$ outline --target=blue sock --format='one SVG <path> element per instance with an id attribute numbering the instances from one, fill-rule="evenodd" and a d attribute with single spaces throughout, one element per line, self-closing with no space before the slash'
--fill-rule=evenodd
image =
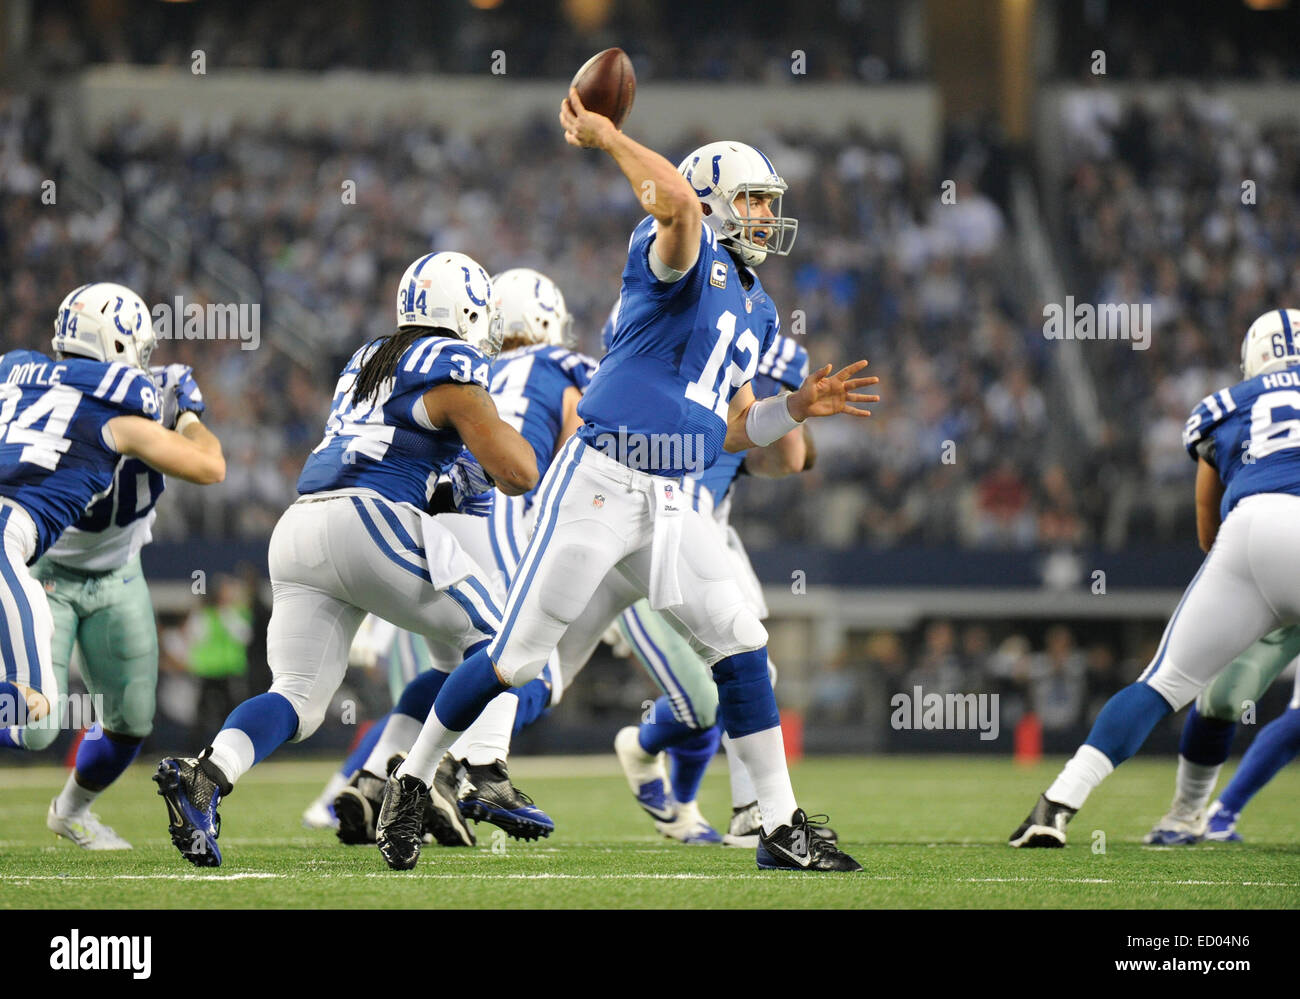
<path id="1" fill-rule="evenodd" d="M 1232 739 L 1237 723 L 1201 716 L 1194 701 L 1184 725 L 1178 753 L 1192 763 L 1207 766 L 1222 765 L 1228 758 Z"/>
<path id="2" fill-rule="evenodd" d="M 1248 748 L 1232 780 L 1219 797 L 1225 808 L 1239 813 L 1252 797 L 1284 766 L 1300 752 L 1300 709 L 1289 709 L 1278 718 L 1263 728 Z"/>
<path id="3" fill-rule="evenodd" d="M 392 709 L 392 713 L 406 715 L 423 723 L 427 717 L 450 674 L 431 669 L 419 674 L 408 683 Z"/>
<path id="4" fill-rule="evenodd" d="M 519 701 L 512 733 L 517 734 L 545 714 L 550 701 L 551 685 L 540 676 L 519 688 L 511 688 L 509 692 L 515 694 Z M 543 676 L 549 676 L 549 667 L 543 670 Z"/>
<path id="5" fill-rule="evenodd" d="M 719 693 L 719 718 L 729 736 L 734 739 L 780 726 L 780 717 L 768 670 L 767 652 L 764 648 L 727 657 L 715 664 L 712 669 Z"/>
<path id="6" fill-rule="evenodd" d="M 661 695 L 654 703 L 649 721 L 643 721 L 639 728 L 639 742 L 643 750 L 650 755 L 656 755 L 670 746 L 688 739 L 699 731 L 675 718 L 668 697 Z"/>
<path id="7" fill-rule="evenodd" d="M 721 740 L 721 727 L 716 724 L 708 729 L 694 732 L 691 737 L 666 749 L 671 762 L 670 777 L 674 799 L 683 804 L 694 801 L 706 770 L 717 753 Z"/>
<path id="8" fill-rule="evenodd" d="M 139 753 L 143 744 L 143 738 L 117 738 L 100 730 L 98 737 L 92 738 L 89 733 L 81 741 L 76 754 L 75 773 L 79 784 L 89 790 L 102 790 L 112 784 L 134 760 Z"/>
<path id="9" fill-rule="evenodd" d="M 350 754 L 346 758 L 339 771 L 340 775 L 350 779 L 363 766 L 374 747 L 378 742 L 390 716 L 386 714 L 369 727 Z"/>
<path id="10" fill-rule="evenodd" d="M 1145 683 L 1132 683 L 1110 698 L 1100 712 L 1085 742 L 1104 753 L 1114 766 L 1118 766 L 1138 751 L 1158 722 L 1172 711 L 1171 705 L 1156 691 Z"/>
<path id="11" fill-rule="evenodd" d="M 438 719 L 445 728 L 453 732 L 462 732 L 468 728 L 492 699 L 509 688 L 499 682 L 491 659 L 485 649 L 480 649 L 465 660 L 446 680 L 435 701 L 434 709 Z"/>
<path id="12" fill-rule="evenodd" d="M 0 748 L 22 750 L 25 748 L 21 738 L 22 728 L 0 728 Z"/>
<path id="13" fill-rule="evenodd" d="M 267 692 L 244 701 L 231 712 L 222 729 L 239 729 L 248 737 L 254 748 L 254 766 L 294 735 L 299 725 L 298 715 L 288 700 L 279 693 Z"/>

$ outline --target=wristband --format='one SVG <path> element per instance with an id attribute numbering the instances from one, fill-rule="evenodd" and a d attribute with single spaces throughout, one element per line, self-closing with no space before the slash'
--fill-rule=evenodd
<path id="1" fill-rule="evenodd" d="M 200 422 L 199 417 L 193 412 L 188 410 L 181 413 L 177 420 L 175 428 L 176 432 L 181 433 L 188 426 L 192 423 L 196 423 Z"/>
<path id="2" fill-rule="evenodd" d="M 777 396 L 755 401 L 749 408 L 746 419 L 746 433 L 755 446 L 766 446 L 773 443 L 800 425 L 800 421 L 795 420 L 789 411 L 787 403 L 788 392 Z"/>

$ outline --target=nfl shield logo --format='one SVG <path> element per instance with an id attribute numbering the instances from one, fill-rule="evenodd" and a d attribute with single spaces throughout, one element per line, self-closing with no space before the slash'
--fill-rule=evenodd
<path id="1" fill-rule="evenodd" d="M 605 500 L 604 494 L 594 494 L 592 502 L 593 507 L 598 509 L 603 507 Z"/>
<path id="2" fill-rule="evenodd" d="M 674 498 L 674 490 L 672 484 L 667 484 L 664 486 L 665 494 L 665 498 L 670 501 Z"/>

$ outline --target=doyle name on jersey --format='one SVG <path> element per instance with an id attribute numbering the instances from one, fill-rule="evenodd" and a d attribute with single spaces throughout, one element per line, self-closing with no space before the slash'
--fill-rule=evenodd
<path id="1" fill-rule="evenodd" d="M 701 227 L 700 254 L 691 269 L 678 282 L 664 283 L 651 272 L 648 255 L 658 228 L 652 216 L 637 225 L 631 238 L 609 353 L 603 358 L 577 410 L 584 423 L 577 433 L 584 442 L 634 469 L 672 477 L 699 473 L 713 465 L 723 452 L 729 403 L 737 390 L 751 380 L 779 329 L 777 310 L 752 269 L 745 268 L 752 285 L 745 289 L 735 260 L 706 225 Z"/>
<path id="2" fill-rule="evenodd" d="M 14 350 L 0 356 L 0 495 L 12 499 L 30 514 L 38 535 L 33 561 L 45 552 L 66 528 L 81 518 L 88 504 L 111 489 L 121 456 L 104 440 L 104 425 L 116 416 L 135 415 L 158 421 L 162 412 L 156 387 L 146 371 L 122 363 L 70 357 L 57 361 L 35 350 Z"/>
<path id="3" fill-rule="evenodd" d="M 1220 508 L 1223 519 L 1242 498 L 1261 493 L 1285 493 L 1300 496 L 1300 371 L 1287 370 L 1261 374 L 1207 396 L 1194 409 L 1184 429 L 1183 442 L 1193 459 L 1201 457 L 1213 464 L 1226 488 Z"/>

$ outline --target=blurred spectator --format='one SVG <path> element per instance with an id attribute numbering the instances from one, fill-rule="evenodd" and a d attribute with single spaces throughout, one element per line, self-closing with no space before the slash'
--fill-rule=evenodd
<path id="1" fill-rule="evenodd" d="M 228 715 L 246 697 L 247 652 L 252 636 L 252 616 L 247 593 L 239 579 L 224 575 L 219 577 L 202 605 L 190 613 L 182 632 L 186 648 L 186 662 L 189 670 L 199 681 L 198 707 L 195 722 L 202 739 L 219 729 Z"/>
<path id="2" fill-rule="evenodd" d="M 1077 651 L 1071 630 L 1062 625 L 1055 625 L 1047 630 L 1045 651 L 1034 656 L 1030 669 L 1030 701 L 1045 731 L 1063 730 L 1077 724 L 1083 714 L 1087 689 L 1086 666 L 1083 655 Z"/>

